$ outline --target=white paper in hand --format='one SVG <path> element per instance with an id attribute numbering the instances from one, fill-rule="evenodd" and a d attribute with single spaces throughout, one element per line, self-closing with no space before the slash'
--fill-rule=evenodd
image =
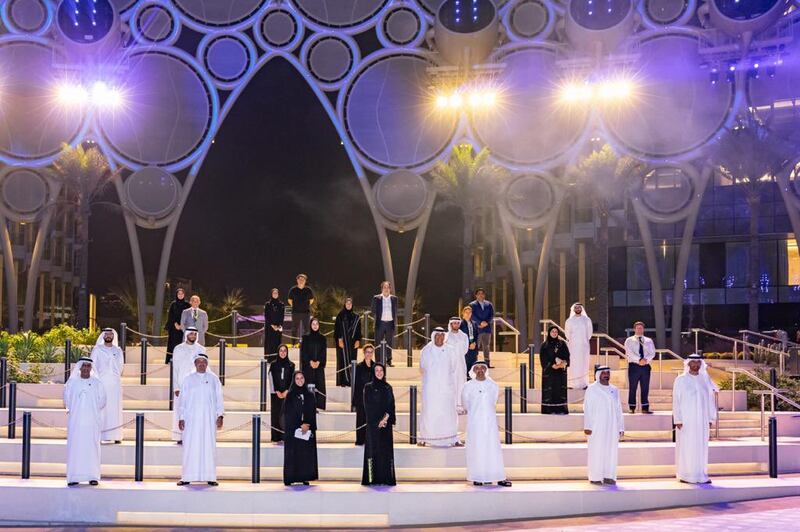
<path id="1" fill-rule="evenodd" d="M 300 439 L 305 441 L 309 441 L 312 435 L 312 431 L 310 430 L 305 433 L 303 433 L 301 428 L 297 428 L 294 434 L 294 438 Z"/>

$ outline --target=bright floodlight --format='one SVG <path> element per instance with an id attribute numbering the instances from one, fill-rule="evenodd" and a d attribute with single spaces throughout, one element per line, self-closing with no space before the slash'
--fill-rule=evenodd
<path id="1" fill-rule="evenodd" d="M 598 93 L 601 98 L 605 100 L 620 100 L 630 96 L 633 91 L 633 85 L 631 81 L 626 79 L 613 79 L 611 80 L 607 80 L 599 84 L 599 88 Z"/>
<path id="2" fill-rule="evenodd" d="M 449 99 L 447 95 L 443 94 L 439 94 L 436 98 L 436 106 L 439 108 L 443 108 L 447 107 L 449 103 Z"/>
<path id="3" fill-rule="evenodd" d="M 593 88 L 589 83 L 583 82 L 570 82 L 562 87 L 560 93 L 561 100 L 570 103 L 585 102 L 591 99 L 593 95 Z"/>
<path id="4" fill-rule="evenodd" d="M 452 108 L 459 108 L 463 104 L 463 100 L 462 96 L 458 93 L 455 93 L 450 96 L 449 101 L 449 106 Z"/>
<path id="5" fill-rule="evenodd" d="M 122 99 L 121 93 L 118 89 L 109 87 L 107 84 L 101 81 L 96 81 L 92 87 L 92 99 L 94 104 L 101 107 L 116 107 L 121 103 Z"/>
<path id="6" fill-rule="evenodd" d="M 72 83 L 64 82 L 57 87 L 56 95 L 60 104 L 68 106 L 75 106 L 84 105 L 88 99 L 88 93 L 81 85 Z"/>

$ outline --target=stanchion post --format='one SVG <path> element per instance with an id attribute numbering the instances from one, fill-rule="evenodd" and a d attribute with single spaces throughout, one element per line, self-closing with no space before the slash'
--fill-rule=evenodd
<path id="1" fill-rule="evenodd" d="M 513 416 L 512 391 L 512 387 L 506 385 L 505 390 L 505 444 L 512 444 Z"/>
<path id="2" fill-rule="evenodd" d="M 529 389 L 535 389 L 535 351 L 534 344 L 529 344 L 528 359 L 528 364 L 529 374 L 528 378 L 529 382 Z"/>
<path id="3" fill-rule="evenodd" d="M 260 408 L 259 408 L 261 412 L 266 412 L 267 408 L 268 384 L 268 363 L 266 359 L 261 359 L 260 364 Z"/>
<path id="4" fill-rule="evenodd" d="M 769 418 L 769 474 L 770 478 L 778 478 L 778 453 L 777 430 L 777 420 L 774 415 Z"/>
<path id="5" fill-rule="evenodd" d="M 222 385 L 225 385 L 225 367 L 226 347 L 226 343 L 225 339 L 219 339 L 219 379 Z"/>
<path id="6" fill-rule="evenodd" d="M 22 453 L 21 476 L 22 479 L 30 479 L 31 445 L 31 412 L 27 411 L 23 413 L 23 432 Z"/>
<path id="7" fill-rule="evenodd" d="M 520 366 L 520 413 L 527 413 L 527 366 L 524 362 Z"/>
<path id="8" fill-rule="evenodd" d="M 369 323 L 368 319 L 369 311 L 363 311 L 362 314 L 362 345 L 366 344 L 369 337 Z"/>
<path id="9" fill-rule="evenodd" d="M 127 325 L 124 321 L 120 323 L 119 338 L 119 346 L 123 354 L 123 357 L 125 357 L 126 351 L 127 326 Z"/>
<path id="10" fill-rule="evenodd" d="M 148 341 L 146 337 L 141 337 L 140 362 L 140 385 L 146 385 L 147 381 L 147 361 Z"/>
<path id="11" fill-rule="evenodd" d="M 6 387 L 8 380 L 8 374 L 7 357 L 0 357 L 0 408 L 6 408 Z"/>
<path id="12" fill-rule="evenodd" d="M 168 364 L 169 368 L 169 399 L 168 403 L 169 407 L 169 411 L 173 411 L 174 407 L 174 386 L 173 363 L 172 358 Z"/>
<path id="13" fill-rule="evenodd" d="M 677 430 L 675 422 L 673 416 L 672 421 L 672 442 L 674 443 L 676 442 L 676 438 Z"/>
<path id="14" fill-rule="evenodd" d="M 65 339 L 64 364 L 64 384 L 68 381 L 70 374 L 71 366 L 72 343 L 71 339 Z"/>
<path id="15" fill-rule="evenodd" d="M 407 367 L 412 367 L 413 363 L 413 347 L 412 326 L 408 325 L 410 326 L 406 326 L 406 339 L 407 361 Z"/>
<path id="16" fill-rule="evenodd" d="M 428 313 L 427 312 L 424 316 L 425 337 L 430 339 L 431 333 L 431 327 L 430 314 Z"/>
<path id="17" fill-rule="evenodd" d="M 143 481 L 144 451 L 144 413 L 136 413 L 135 430 L 135 462 L 134 479 L 137 483 Z"/>
<path id="18" fill-rule="evenodd" d="M 232 345 L 235 347 L 237 343 L 238 329 L 238 311 L 234 310 L 231 313 L 232 325 L 231 323 L 232 337 Z"/>
<path id="19" fill-rule="evenodd" d="M 409 443 L 413 445 L 417 443 L 417 385 L 411 385 L 409 389 Z"/>
<path id="20" fill-rule="evenodd" d="M 351 412 L 355 411 L 354 401 L 354 397 L 356 386 L 357 364 L 357 360 L 352 360 L 351 365 L 348 371 L 350 371 L 350 377 L 351 399 Z"/>
<path id="21" fill-rule="evenodd" d="M 777 388 L 777 373 L 776 368 L 770 368 L 769 373 L 769 380 L 770 386 L 774 387 L 772 388 Z"/>
<path id="22" fill-rule="evenodd" d="M 260 483 L 260 471 L 261 467 L 260 462 L 261 454 L 260 450 L 261 430 L 261 416 L 255 413 L 252 417 L 252 448 L 251 467 L 252 471 L 251 478 L 251 483 L 255 484 Z"/>
<path id="23" fill-rule="evenodd" d="M 379 359 L 381 364 L 385 364 L 386 358 L 386 353 L 385 351 L 387 346 L 386 341 L 384 338 L 380 343 L 380 355 Z"/>
<path id="24" fill-rule="evenodd" d="M 9 382 L 8 411 L 8 439 L 15 439 L 16 417 L 16 406 L 17 388 L 16 390 L 17 383 L 14 381 Z"/>

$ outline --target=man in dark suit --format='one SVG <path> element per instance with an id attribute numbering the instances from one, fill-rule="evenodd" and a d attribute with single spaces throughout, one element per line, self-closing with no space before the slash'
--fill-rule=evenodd
<path id="1" fill-rule="evenodd" d="M 397 297 L 391 294 L 391 283 L 385 280 L 381 285 L 381 293 L 374 296 L 372 302 L 371 310 L 375 321 L 375 345 L 379 360 L 385 362 L 387 366 L 392 366 L 392 353 L 394 345 L 394 338 L 397 325 Z M 385 340 L 386 350 L 385 354 L 381 352 L 381 340 Z"/>
<path id="2" fill-rule="evenodd" d="M 492 367 L 490 361 L 490 348 L 492 337 L 492 331 L 494 315 L 494 308 L 491 302 L 486 299 L 486 291 L 482 288 L 478 288 L 475 292 L 476 299 L 469 304 L 472 309 L 472 317 L 474 321 L 478 323 L 478 349 L 483 351 L 484 359 L 490 369 Z"/>

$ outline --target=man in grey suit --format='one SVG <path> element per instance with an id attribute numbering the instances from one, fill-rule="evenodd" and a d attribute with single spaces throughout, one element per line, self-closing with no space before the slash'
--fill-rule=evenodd
<path id="1" fill-rule="evenodd" d="M 196 342 L 201 345 L 205 346 L 205 333 L 207 332 L 209 320 L 206 311 L 199 308 L 201 301 L 199 295 L 192 295 L 189 301 L 191 306 L 183 311 L 181 315 L 181 330 L 186 331 L 188 327 L 193 327 L 197 329 L 197 338 Z"/>

